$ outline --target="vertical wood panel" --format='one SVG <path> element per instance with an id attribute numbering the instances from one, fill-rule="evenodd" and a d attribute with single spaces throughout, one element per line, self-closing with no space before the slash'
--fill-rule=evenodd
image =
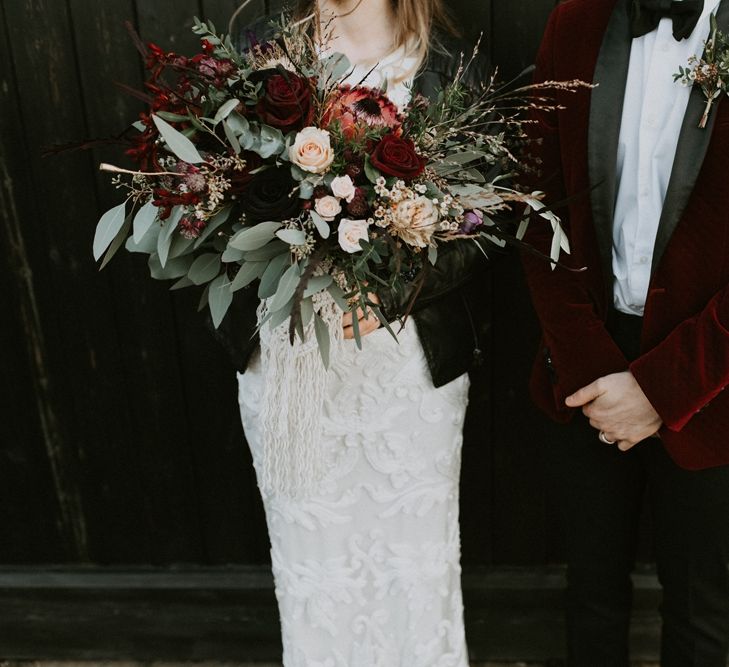
<path id="1" fill-rule="evenodd" d="M 8 42 L 4 11 L 0 5 L 0 104 L 4 112 L 0 115 L 0 259 L 0 306 L 3 320 L 0 330 L 0 432 L 0 555 L 5 562 L 23 563 L 30 552 L 49 562 L 63 560 L 71 556 L 64 547 L 64 533 L 68 543 L 73 546 L 73 517 L 67 515 L 73 510 L 68 504 L 62 509 L 57 502 L 58 495 L 75 494 L 57 469 L 55 478 L 48 461 L 48 452 L 55 449 L 60 435 L 44 431 L 38 412 L 44 400 L 46 412 L 51 409 L 48 399 L 50 387 L 38 387 L 41 372 L 45 365 L 45 345 L 31 332 L 38 333 L 37 310 L 33 308 L 35 282 L 21 234 L 22 221 L 19 203 L 29 192 L 29 173 L 23 161 L 12 157 L 23 155 L 25 148 L 19 113 L 16 102 L 17 93 Z"/>

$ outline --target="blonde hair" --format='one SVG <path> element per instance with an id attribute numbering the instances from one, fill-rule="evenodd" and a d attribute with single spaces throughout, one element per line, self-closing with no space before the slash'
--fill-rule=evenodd
<path id="1" fill-rule="evenodd" d="M 442 0 L 390 0 L 396 17 L 396 24 L 394 49 L 405 48 L 410 56 L 415 57 L 419 65 L 425 62 L 428 52 L 432 45 L 432 33 L 434 26 L 454 35 L 459 34 Z M 318 13 L 317 0 L 297 0 L 294 15 L 297 20 L 303 20 Z M 353 13 L 362 1 L 360 0 L 349 13 Z"/>

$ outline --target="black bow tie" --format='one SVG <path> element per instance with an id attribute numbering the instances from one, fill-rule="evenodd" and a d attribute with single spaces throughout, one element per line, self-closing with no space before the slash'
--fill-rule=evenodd
<path id="1" fill-rule="evenodd" d="M 698 23 L 704 8 L 704 0 L 633 0 L 632 7 L 631 27 L 633 38 L 641 37 L 657 28 L 662 18 L 667 17 L 673 19 L 673 34 L 675 39 L 679 41 L 689 37 Z"/>

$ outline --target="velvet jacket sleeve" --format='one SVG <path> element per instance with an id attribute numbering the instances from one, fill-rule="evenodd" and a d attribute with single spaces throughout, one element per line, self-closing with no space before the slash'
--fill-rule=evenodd
<path id="1" fill-rule="evenodd" d="M 628 363 L 605 328 L 604 313 L 600 312 L 599 299 L 581 273 L 558 267 L 552 271 L 549 261 L 524 251 L 522 259 L 533 303 L 542 327 L 544 345 L 543 360 L 553 385 L 554 409 L 567 418 L 573 411 L 567 408 L 564 402 L 566 397 L 602 376 L 628 369 Z M 539 189 L 545 191 L 548 205 L 557 205 L 576 193 L 569 193 L 564 185 L 561 143 L 565 138 L 560 135 L 560 111 L 535 111 L 529 131 L 533 141 L 531 150 L 540 165 Z M 536 62 L 535 83 L 562 78 L 554 69 L 553 50 L 558 31 L 559 6 L 551 15 Z M 552 226 L 545 220 L 535 216 L 524 240 L 545 255 L 549 255 L 552 239 Z M 570 206 L 565 206 L 556 211 L 567 234 L 571 236 Z M 562 255 L 565 262 L 575 265 L 575 258 Z"/>

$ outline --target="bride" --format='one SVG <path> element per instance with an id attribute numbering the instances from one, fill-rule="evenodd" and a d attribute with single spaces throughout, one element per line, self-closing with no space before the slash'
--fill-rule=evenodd
<path id="1" fill-rule="evenodd" d="M 277 381 L 265 368 L 270 361 L 254 337 L 257 303 L 255 287 L 243 293 L 220 336 L 237 359 L 241 418 L 256 468 L 267 518 L 286 667 L 466 667 L 468 663 L 464 631 L 460 572 L 459 491 L 462 433 L 469 388 L 468 369 L 480 357 L 481 312 L 470 305 L 464 287 L 487 263 L 474 243 L 446 244 L 396 342 L 372 314 L 357 313 L 364 348 L 359 351 L 353 339 L 352 314 L 346 314 L 342 323 L 345 340 L 324 379 L 322 417 L 317 436 L 325 473 L 304 495 L 291 496 L 266 483 L 262 404 L 266 383 Z M 354 68 L 347 82 L 387 88 L 389 97 L 403 109 L 415 91 L 431 97 L 453 77 L 464 51 L 468 60 L 471 50 L 452 36 L 453 30 L 441 0 L 300 0 L 293 17 L 317 35 L 329 35 L 320 49 L 347 54 Z M 398 304 L 389 294 L 372 294 L 391 321 L 404 314 L 408 298 Z M 486 65 L 477 59 L 466 77 L 475 89 L 486 76 Z"/>

